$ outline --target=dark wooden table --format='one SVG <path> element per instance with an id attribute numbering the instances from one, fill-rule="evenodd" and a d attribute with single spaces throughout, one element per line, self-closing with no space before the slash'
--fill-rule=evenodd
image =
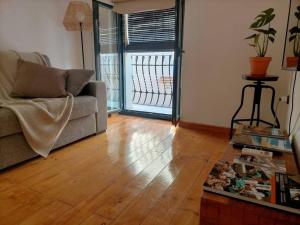
<path id="1" fill-rule="evenodd" d="M 204 191 L 201 198 L 200 219 L 200 225 L 300 225 L 300 216 L 295 214 L 247 202 L 212 193 L 206 192 Z M 292 154 L 285 154 L 281 156 L 273 156 L 275 160 L 276 158 L 286 160 L 287 172 L 294 175 L 298 174 L 296 163 Z M 228 161 L 232 161 L 236 155 L 240 153 L 240 150 L 234 149 L 233 147 L 229 146 L 226 150 L 221 160 Z"/>

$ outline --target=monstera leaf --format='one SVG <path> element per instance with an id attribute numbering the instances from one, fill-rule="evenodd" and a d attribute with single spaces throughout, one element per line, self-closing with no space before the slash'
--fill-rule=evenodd
<path id="1" fill-rule="evenodd" d="M 300 33 L 300 28 L 296 26 L 295 26 L 289 30 L 290 34 L 296 34 Z"/>
<path id="2" fill-rule="evenodd" d="M 259 28 L 264 26 L 268 24 L 275 18 L 275 14 L 273 14 L 274 10 L 273 8 L 270 8 L 262 12 L 262 14 L 259 14 L 259 15 L 255 17 L 255 21 L 251 24 L 250 28 Z"/>
<path id="3" fill-rule="evenodd" d="M 245 39 L 249 40 L 253 40 L 253 42 L 249 44 L 252 48 L 253 46 L 255 50 L 256 51 L 258 56 L 263 57 L 264 57 L 267 51 L 269 41 L 273 43 L 275 40 L 275 36 L 277 32 L 274 28 L 271 27 L 271 23 L 274 19 L 275 17 L 274 10 L 273 8 L 269 8 L 269 9 L 262 11 L 259 15 L 254 18 L 254 22 L 250 25 L 250 29 L 254 31 L 255 33 L 245 38 Z M 261 36 L 262 37 L 262 41 L 260 41 Z"/>

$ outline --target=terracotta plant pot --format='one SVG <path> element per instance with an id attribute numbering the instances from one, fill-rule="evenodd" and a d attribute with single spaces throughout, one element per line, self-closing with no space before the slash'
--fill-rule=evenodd
<path id="1" fill-rule="evenodd" d="M 296 57 L 287 57 L 286 64 L 287 62 L 287 68 L 296 68 L 298 65 L 298 59 L 300 58 Z"/>
<path id="2" fill-rule="evenodd" d="M 250 57 L 251 73 L 251 75 L 256 76 L 265 76 L 267 74 L 267 70 L 270 62 L 272 59 L 271 57 Z"/>

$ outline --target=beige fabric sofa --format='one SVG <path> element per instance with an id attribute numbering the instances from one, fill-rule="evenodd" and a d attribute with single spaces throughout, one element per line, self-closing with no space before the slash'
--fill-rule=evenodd
<path id="1" fill-rule="evenodd" d="M 105 131 L 107 127 L 107 117 L 106 94 L 106 87 L 103 81 L 92 81 L 87 84 L 78 96 L 74 98 L 74 104 L 71 116 L 68 123 L 54 147 L 56 149 L 88 136 Z M 16 116 L 11 110 L 4 108 L 0 108 L 0 170 L 37 156 L 37 155 L 30 147 L 27 143 L 22 133 L 22 130 Z"/>

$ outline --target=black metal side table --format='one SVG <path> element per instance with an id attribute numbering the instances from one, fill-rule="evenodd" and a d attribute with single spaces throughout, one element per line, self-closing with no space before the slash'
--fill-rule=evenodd
<path id="1" fill-rule="evenodd" d="M 240 105 L 235 113 L 232 118 L 231 121 L 230 138 L 232 138 L 233 132 L 233 127 L 234 123 L 241 122 L 245 122 L 249 121 L 250 122 L 250 126 L 252 126 L 254 121 L 256 122 L 256 126 L 258 126 L 260 122 L 278 128 L 280 128 L 280 124 L 275 112 L 274 108 L 275 94 L 275 90 L 272 86 L 266 85 L 265 86 L 265 82 L 272 81 L 276 81 L 278 80 L 278 76 L 272 75 L 263 76 L 259 76 L 243 75 L 242 79 L 249 81 L 253 81 L 253 84 L 248 84 L 243 87 L 242 92 L 241 101 Z M 270 89 L 272 92 L 271 107 L 271 111 L 274 117 L 276 124 L 271 123 L 264 120 L 260 119 L 260 105 L 262 90 L 264 89 Z M 252 110 L 251 117 L 250 119 L 235 119 L 242 107 L 244 102 L 245 90 L 248 88 L 254 88 L 254 94 Z M 255 110 L 256 112 L 256 118 L 254 118 Z M 257 107 L 257 112 L 256 110 Z"/>

